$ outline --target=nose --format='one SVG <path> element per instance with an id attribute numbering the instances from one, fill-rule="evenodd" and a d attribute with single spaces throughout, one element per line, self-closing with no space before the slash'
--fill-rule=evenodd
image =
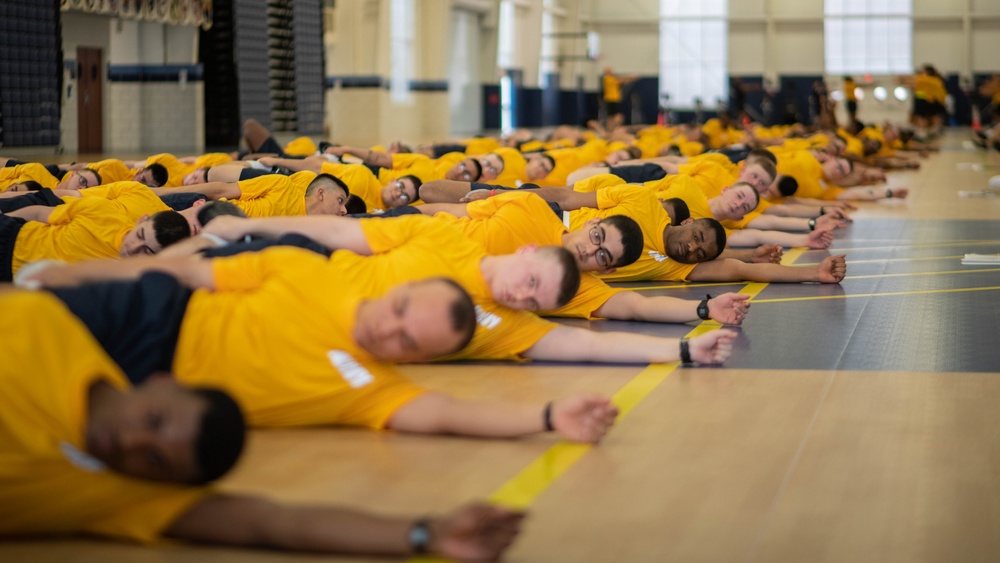
<path id="1" fill-rule="evenodd" d="M 142 450 L 152 444 L 152 435 L 143 428 L 124 428 L 119 435 L 119 443 L 122 453 L 128 454 L 129 453 Z"/>

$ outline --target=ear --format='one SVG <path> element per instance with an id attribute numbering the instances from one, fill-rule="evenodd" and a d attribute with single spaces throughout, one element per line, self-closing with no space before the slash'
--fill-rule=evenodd
<path id="1" fill-rule="evenodd" d="M 138 221 L 137 223 L 140 223 L 150 219 L 151 215 L 150 214 L 146 214 L 142 216 L 141 216 Z"/>
<path id="2" fill-rule="evenodd" d="M 686 225 L 694 222 L 694 218 L 690 217 L 688 217 L 688 218 L 681 222 L 680 225 Z"/>
<path id="3" fill-rule="evenodd" d="M 199 199 L 194 202 L 191 207 L 196 208 L 201 206 L 207 203 L 208 202 L 204 199 Z"/>
<path id="4" fill-rule="evenodd" d="M 589 220 L 585 223 L 586 228 L 591 228 L 599 224 L 602 220 L 602 218 L 598 217 L 596 217 Z"/>
<path id="5" fill-rule="evenodd" d="M 516 250 L 515 254 L 528 254 L 537 252 L 540 247 L 536 244 L 532 243 L 532 244 L 523 245 Z"/>

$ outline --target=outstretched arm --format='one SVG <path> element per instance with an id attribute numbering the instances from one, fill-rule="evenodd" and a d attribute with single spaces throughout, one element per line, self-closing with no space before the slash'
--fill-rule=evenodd
<path id="1" fill-rule="evenodd" d="M 234 182 L 208 182 L 206 183 L 189 185 L 177 188 L 150 188 L 156 195 L 161 197 L 167 195 L 181 193 L 200 193 L 211 199 L 216 200 L 224 198 L 231 199 L 239 199 L 242 194 L 238 183 Z"/>
<path id="2" fill-rule="evenodd" d="M 302 234 L 332 249 L 346 249 L 362 255 L 372 255 L 372 250 L 366 239 L 359 220 L 355 218 L 325 215 L 319 216 L 273 217 L 251 219 L 232 216 L 221 216 L 214 219 L 202 229 L 201 234 L 211 234 L 233 242 L 251 234 L 279 236 L 291 233 Z"/>
<path id="3" fill-rule="evenodd" d="M 788 247 L 804 246 L 814 249 L 823 249 L 828 248 L 833 239 L 832 230 L 819 230 L 806 234 L 796 234 L 779 231 L 765 231 L 754 229 L 743 229 L 732 232 L 726 243 L 740 247 L 755 247 L 760 245 L 773 244 Z"/>
<path id="4" fill-rule="evenodd" d="M 456 217 L 468 217 L 467 204 L 457 203 L 426 203 L 415 207 L 423 214 L 432 216 L 438 213 L 447 213 Z"/>
<path id="5" fill-rule="evenodd" d="M 565 212 L 582 208 L 597 208 L 597 192 L 578 192 L 568 187 L 540 187 L 538 188 L 521 188 L 518 192 L 534 193 L 551 203 L 557 203 Z M 461 202 L 467 202 L 485 198 L 491 196 L 487 190 L 474 190 L 469 192 L 462 198 Z"/>
<path id="6" fill-rule="evenodd" d="M 387 153 L 354 147 L 346 146 L 340 146 L 330 147 L 326 149 L 326 153 L 341 156 L 349 154 L 361 159 L 363 163 L 386 168 L 392 168 L 393 164 L 392 155 Z"/>
<path id="7" fill-rule="evenodd" d="M 420 190 L 420 199 L 427 203 L 445 203 L 458 204 L 469 192 L 471 183 L 451 180 L 441 179 L 422 183 Z M 483 190 L 488 196 L 488 190 Z"/>
<path id="8" fill-rule="evenodd" d="M 718 282 L 731 281 L 784 282 L 795 283 L 800 282 L 839 283 L 844 277 L 846 273 L 845 255 L 829 256 L 817 265 L 800 267 L 775 264 L 751 264 L 729 259 L 699 263 L 688 277 L 688 281 L 707 281 Z"/>
<path id="9" fill-rule="evenodd" d="M 639 334 L 619 332 L 598 332 L 575 327 L 561 326 L 549 332 L 524 353 L 526 357 L 539 360 L 609 363 L 657 363 L 678 361 L 680 357 L 680 340 Z M 729 357 L 736 333 L 728 330 L 716 330 L 691 339 L 690 344 L 692 359 L 700 363 L 720 363 Z"/>
<path id="10" fill-rule="evenodd" d="M 783 254 L 783 250 L 781 245 L 767 244 L 755 248 L 737 249 L 727 247 L 723 251 L 716 259 L 734 259 L 749 263 L 769 263 L 780 264 Z"/>
<path id="11" fill-rule="evenodd" d="M 442 393 L 429 392 L 417 397 L 397 410 L 389 422 L 388 427 L 396 430 L 421 433 L 448 434 L 497 438 L 518 437 L 548 431 L 547 423 L 564 438 L 579 442 L 598 442 L 614 422 L 618 412 L 608 398 L 597 395 L 577 395 L 545 405 L 518 404 L 506 402 L 462 400 Z"/>
<path id="12" fill-rule="evenodd" d="M 215 289 L 211 261 L 195 257 L 135 257 L 123 260 L 92 260 L 69 264 L 54 264 L 38 271 L 18 281 L 29 287 L 61 287 L 74 286 L 89 282 L 117 280 L 136 280 L 145 273 L 155 271 L 164 272 L 176 278 L 184 285 L 193 289 Z"/>
<path id="13" fill-rule="evenodd" d="M 165 536 L 190 541 L 250 547 L 263 547 L 294 551 L 383 555 L 405 555 L 413 551 L 407 536 L 417 520 L 378 516 L 344 508 L 282 504 L 251 496 L 213 495 L 197 503 L 178 518 L 165 530 Z M 464 507 L 447 516 L 428 519 L 429 537 L 428 551 L 439 556 L 463 560 L 494 560 L 512 543 L 518 532 L 523 513 L 481 504 L 473 504 Z"/>
<path id="14" fill-rule="evenodd" d="M 624 291 L 614 295 L 595 312 L 596 316 L 608 319 L 674 323 L 684 323 L 699 320 L 697 311 L 700 301 L 686 300 L 668 296 L 655 296 L 647 297 L 633 291 Z M 740 325 L 749 307 L 749 296 L 733 293 L 727 293 L 708 300 L 709 318 L 724 324 Z"/>
<path id="15" fill-rule="evenodd" d="M 257 161 L 266 166 L 278 166 L 296 172 L 305 170 L 320 173 L 322 169 L 322 165 L 330 161 L 322 156 L 312 156 L 301 159 L 295 159 L 272 157 L 262 157 Z"/>

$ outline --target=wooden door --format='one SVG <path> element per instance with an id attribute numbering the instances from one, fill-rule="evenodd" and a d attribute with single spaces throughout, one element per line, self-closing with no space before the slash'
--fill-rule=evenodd
<path id="1" fill-rule="evenodd" d="M 103 110 L 102 87 L 103 80 L 102 59 L 102 50 L 97 48 L 77 47 L 78 86 L 78 153 L 99 153 L 103 151 Z"/>

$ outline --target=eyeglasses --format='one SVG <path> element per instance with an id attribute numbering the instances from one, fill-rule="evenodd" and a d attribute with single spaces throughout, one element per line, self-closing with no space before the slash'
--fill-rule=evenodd
<path id="1" fill-rule="evenodd" d="M 607 269 L 611 267 L 611 255 L 606 249 L 602 247 L 605 241 L 604 233 L 598 226 L 594 226 L 589 233 L 591 243 L 598 247 L 595 257 L 598 264 L 602 269 Z"/>
<path id="2" fill-rule="evenodd" d="M 82 174 L 78 172 L 77 171 L 78 182 L 82 188 L 87 188 L 89 184 L 89 182 L 86 177 Z"/>
<path id="3" fill-rule="evenodd" d="M 396 181 L 395 186 L 399 192 L 397 197 L 404 205 L 409 203 L 411 200 L 409 195 L 405 192 L 406 185 L 401 181 Z"/>
<path id="4" fill-rule="evenodd" d="M 467 181 L 472 181 L 472 174 L 468 170 L 465 162 L 461 162 L 457 165 L 460 171 L 459 177 Z"/>
<path id="5" fill-rule="evenodd" d="M 486 160 L 482 160 L 480 163 L 483 168 L 484 172 L 488 172 L 492 176 L 498 176 L 501 170 Z"/>

